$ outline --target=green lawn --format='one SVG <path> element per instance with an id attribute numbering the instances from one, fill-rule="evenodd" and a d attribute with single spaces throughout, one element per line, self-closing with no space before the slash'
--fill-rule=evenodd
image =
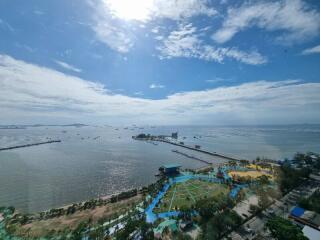
<path id="1" fill-rule="evenodd" d="M 189 207 L 193 204 L 199 199 L 207 197 L 211 197 L 216 196 L 221 194 L 226 195 L 229 191 L 226 185 L 222 184 L 212 183 L 204 181 L 193 179 L 183 183 L 179 183 L 172 186 L 165 195 L 160 202 L 159 207 L 155 208 L 155 212 L 157 213 L 169 211 L 178 210 L 181 206 L 185 206 Z"/>

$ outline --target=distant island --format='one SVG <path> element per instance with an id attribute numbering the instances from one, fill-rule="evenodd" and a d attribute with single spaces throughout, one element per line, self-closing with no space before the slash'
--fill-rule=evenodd
<path id="1" fill-rule="evenodd" d="M 79 123 L 75 123 L 73 124 L 41 124 L 23 125 L 0 125 L 0 129 L 25 129 L 29 127 L 85 127 L 90 125 L 88 125 Z"/>

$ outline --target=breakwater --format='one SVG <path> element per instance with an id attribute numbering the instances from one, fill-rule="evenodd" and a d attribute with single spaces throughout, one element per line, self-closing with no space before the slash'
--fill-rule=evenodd
<path id="1" fill-rule="evenodd" d="M 35 146 L 39 145 L 48 144 L 61 142 L 61 140 L 51 140 L 49 141 L 41 142 L 28 144 L 20 145 L 9 147 L 0 148 L 0 151 L 9 150 L 20 148 Z"/>

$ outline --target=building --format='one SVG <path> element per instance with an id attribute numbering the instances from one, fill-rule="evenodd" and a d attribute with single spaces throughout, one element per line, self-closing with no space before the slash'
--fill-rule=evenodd
<path id="1" fill-rule="evenodd" d="M 313 228 L 320 230 L 320 215 L 315 212 L 306 210 L 302 208 L 298 207 L 294 207 L 291 211 L 289 217 L 295 221 L 301 224 L 306 225 Z"/>
<path id="2" fill-rule="evenodd" d="M 179 222 L 179 229 L 182 231 L 186 231 L 192 228 L 193 226 L 193 222 L 189 220 L 190 221 L 183 221 Z"/>
<path id="3" fill-rule="evenodd" d="M 162 234 L 166 227 L 169 231 L 174 232 L 178 230 L 178 229 L 176 220 L 172 219 L 168 219 L 162 222 L 155 228 L 153 230 L 155 238 L 160 239 L 162 236 Z"/>
<path id="4" fill-rule="evenodd" d="M 310 240 L 319 240 L 320 238 L 320 231 L 315 229 L 308 226 L 305 226 L 302 231 L 303 231 L 304 236 L 305 236 Z"/>
<path id="5" fill-rule="evenodd" d="M 176 175 L 180 173 L 180 171 L 181 165 L 175 164 L 166 164 L 168 165 L 164 165 L 159 168 L 160 173 L 161 172 L 165 175 Z"/>
<path id="6" fill-rule="evenodd" d="M 178 137 L 178 132 L 173 132 L 175 133 L 172 133 L 171 137 L 175 139 L 179 138 Z"/>

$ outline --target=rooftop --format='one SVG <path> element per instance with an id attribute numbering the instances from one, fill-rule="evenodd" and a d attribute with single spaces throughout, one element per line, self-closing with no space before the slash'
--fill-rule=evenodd
<path id="1" fill-rule="evenodd" d="M 302 208 L 298 207 L 294 207 L 291 211 L 291 212 L 290 214 L 295 217 L 300 217 L 304 214 L 305 210 Z"/>
<path id="2" fill-rule="evenodd" d="M 182 166 L 178 164 L 166 164 L 162 166 L 164 167 L 162 168 L 167 168 L 165 169 L 172 168 L 179 168 Z"/>
<path id="3" fill-rule="evenodd" d="M 175 231 L 177 230 L 177 226 L 176 221 L 177 220 L 170 219 L 166 220 L 160 223 L 154 230 L 155 233 L 160 233 L 161 235 L 165 227 L 168 227 L 170 230 Z"/>
<path id="4" fill-rule="evenodd" d="M 310 239 L 308 240 L 316 240 L 320 239 L 320 231 L 315 229 L 308 226 L 306 226 L 303 228 L 303 232 L 306 237 Z"/>

